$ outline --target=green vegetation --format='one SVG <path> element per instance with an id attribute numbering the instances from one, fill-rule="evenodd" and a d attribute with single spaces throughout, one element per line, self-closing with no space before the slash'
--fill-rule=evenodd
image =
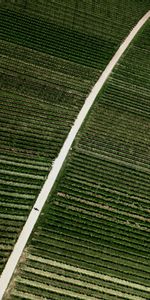
<path id="1" fill-rule="evenodd" d="M 149 107 L 148 84 L 149 80 L 147 75 L 149 50 L 147 42 L 149 38 L 149 21 L 143 30 L 116 67 L 103 92 L 97 97 L 96 102 L 84 125 L 78 135 L 59 181 L 47 203 L 24 252 L 26 259 L 18 268 L 18 275 L 14 278 L 15 286 L 11 292 L 11 299 L 103 299 L 116 299 L 148 300 L 150 296 L 150 236 L 149 197 L 150 193 L 149 182 L 149 153 L 146 148 L 149 144 L 148 117 Z"/>
<path id="2" fill-rule="evenodd" d="M 57 0 L 53 1 L 41 0 L 40 1 L 34 0 L 21 0 L 10 2 L 2 1 L 4 9 L 12 9 L 20 14 L 26 14 L 32 18 L 33 17 L 43 19 L 49 22 L 67 29 L 83 33 L 88 35 L 95 36 L 99 39 L 102 37 L 109 40 L 109 42 L 114 41 L 120 42 L 128 33 L 131 29 L 138 21 L 149 9 L 149 0 L 127 0 L 125 3 L 124 0 L 119 1 L 117 0 L 98 0 L 100 1 L 90 0 L 83 1 L 77 0 Z"/>
<path id="3" fill-rule="evenodd" d="M 8 252 L 6 247 L 7 257 L 5 254 L 5 243 L 6 239 L 4 237 L 2 243 L 0 252 L 2 257 L 1 264 L 1 271 L 4 265 L 23 224 L 18 227 L 18 214 L 22 216 L 22 220 L 25 221 L 42 186 L 51 167 L 51 164 L 58 154 L 62 145 L 85 98 L 85 90 L 87 90 L 87 81 L 90 86 L 90 80 L 86 80 L 86 87 L 81 87 L 79 92 L 79 78 L 74 84 L 68 83 L 69 88 L 66 84 L 60 83 L 64 73 L 59 74 L 60 80 L 55 85 L 49 81 L 47 82 L 38 78 L 34 79 L 28 75 L 23 75 L 20 69 L 20 74 L 10 70 L 8 75 L 8 66 L 7 69 L 3 69 L 2 80 L 1 85 L 2 89 L 1 96 L 1 114 L 0 112 L 1 136 L 0 154 L 1 178 L 0 182 L 1 184 L 0 193 L 1 197 L 0 222 L 3 222 L 3 218 L 7 219 L 6 223 L 2 225 L 3 234 L 6 238 L 9 234 L 10 222 L 13 216 L 15 229 L 12 239 L 13 243 Z M 34 67 L 34 75 L 35 73 L 38 68 Z M 24 210 L 19 206 L 24 204 Z"/>
<path id="4" fill-rule="evenodd" d="M 148 22 L 143 34 L 139 37 L 128 51 L 127 55 L 121 59 L 117 67 L 109 79 L 109 83 L 101 96 L 100 94 L 85 127 L 82 134 L 80 142 L 78 146 L 81 150 L 90 151 L 101 155 L 108 156 L 112 159 L 114 158 L 125 161 L 138 166 L 148 167 L 150 162 L 150 155 L 148 146 L 150 138 L 149 127 L 149 116 L 150 112 L 149 101 L 149 90 L 150 80 L 147 71 L 150 57 L 149 47 L 147 41 L 150 39 L 149 26 Z"/>
<path id="5" fill-rule="evenodd" d="M 10 12 L 2 10 L 1 20 L 3 31 L 0 47 L 1 57 L 1 91 L 0 98 L 1 102 L 0 123 L 1 140 L 0 147 L 0 186 L 0 193 L 1 197 L 0 202 L 0 226 L 2 233 L 0 252 L 1 261 L 0 266 L 0 270 L 2 271 L 26 219 L 36 199 L 50 169 L 53 161 L 57 156 L 64 141 L 77 115 L 83 104 L 87 94 L 101 72 L 91 67 L 83 66 L 77 63 L 31 49 L 24 46 L 23 28 L 21 24 L 25 25 L 24 30 L 27 41 L 30 33 L 34 39 L 36 35 L 29 25 L 27 30 L 26 19 L 20 18 L 18 14 L 14 14 Z M 12 230 L 12 219 L 13 221 L 13 235 L 11 234 Z M 44 42 L 45 48 L 48 50 L 46 42 Z M 17 45 L 18 38 L 20 43 Z M 9 17 L 11 20 L 9 24 Z"/>
<path id="6" fill-rule="evenodd" d="M 149 206 L 149 126 L 149 79 L 147 74 L 150 50 L 149 45 L 149 22 L 114 70 L 103 91 L 98 97 L 82 129 L 78 135 L 56 187 L 50 196 L 25 250 L 23 259 L 18 268 L 10 292 L 3 298 L 10 299 L 56 299 L 83 299 L 87 300 L 106 299 L 120 299 L 142 300 L 150 298 L 149 289 L 149 233 L 150 229 Z M 91 88 L 129 31 L 149 8 L 149 1 L 129 0 L 125 2 L 117 0 L 102 1 L 66 1 L 36 1 L 35 0 L 2 2 L 0 24 L 1 28 L 0 45 L 1 60 L 0 129 L 1 138 L 0 153 L 0 271 L 2 271 L 33 205 L 51 168 L 53 161 L 57 156 L 66 137 Z"/>
<path id="7" fill-rule="evenodd" d="M 5 28 L 2 35 L 2 39 L 11 42 L 31 48 L 38 51 L 46 53 L 72 61 L 78 63 L 100 69 L 103 69 L 109 61 L 116 49 L 117 43 L 109 41 L 108 39 L 102 39 L 87 35 L 58 26 L 35 18 L 31 18 L 26 15 L 21 16 L 21 15 L 17 13 L 13 13 L 7 10 L 3 10 L 5 11 L 1 11 L 1 21 L 0 25 Z"/>

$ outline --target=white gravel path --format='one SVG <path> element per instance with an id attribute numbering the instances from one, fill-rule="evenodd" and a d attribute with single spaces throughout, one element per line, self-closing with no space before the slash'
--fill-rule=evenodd
<path id="1" fill-rule="evenodd" d="M 58 156 L 54 162 L 51 170 L 35 203 L 21 232 L 19 237 L 9 258 L 0 278 L 0 298 L 1 300 L 7 288 L 14 271 L 19 260 L 21 256 L 25 246 L 30 236 L 34 226 L 39 216 L 49 194 L 56 180 L 59 173 L 68 153 L 71 146 L 86 116 L 94 102 L 95 99 L 101 89 L 112 71 L 112 70 L 137 33 L 147 20 L 150 16 L 150 11 L 148 11 L 135 26 L 127 37 L 123 42 L 107 66 L 94 86 L 88 97 L 86 98 L 85 102 L 76 119 L 73 126 L 70 131 L 62 147 Z M 35 210 L 36 207 L 39 210 Z"/>

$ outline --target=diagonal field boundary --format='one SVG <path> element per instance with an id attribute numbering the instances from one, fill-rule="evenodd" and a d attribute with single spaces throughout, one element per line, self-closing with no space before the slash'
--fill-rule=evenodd
<path id="1" fill-rule="evenodd" d="M 86 99 L 84 104 L 77 117 L 62 147 L 58 156 L 55 160 L 53 164 L 52 168 L 48 176 L 32 209 L 24 226 L 22 230 L 11 254 L 7 262 L 0 278 L 0 300 L 2 299 L 10 281 L 19 260 L 21 256 L 25 246 L 30 236 L 36 222 L 47 199 L 47 198 L 53 187 L 58 175 L 65 160 L 72 144 L 83 122 L 95 100 L 95 99 L 108 78 L 118 61 L 138 32 L 148 19 L 150 16 L 150 11 L 148 11 L 139 21 L 132 30 L 127 37 L 123 42 L 113 57 L 110 61 L 94 86 L 92 90 Z"/>

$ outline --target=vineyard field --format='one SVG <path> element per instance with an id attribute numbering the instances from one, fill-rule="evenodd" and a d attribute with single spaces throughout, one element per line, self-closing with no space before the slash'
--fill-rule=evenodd
<path id="1" fill-rule="evenodd" d="M 150 188 L 149 147 L 150 143 L 149 128 L 149 95 L 148 88 L 149 84 L 148 69 L 150 51 L 149 44 L 149 20 L 119 62 L 113 71 L 103 90 L 98 96 L 91 110 L 75 140 L 60 177 L 43 210 L 24 251 L 22 260 L 19 264 L 5 299 L 53 299 L 66 299 L 71 300 L 75 299 L 96 300 L 100 299 L 109 300 L 117 299 L 138 300 L 148 300 L 150 296 L 150 212 L 149 203 Z"/>
<path id="2" fill-rule="evenodd" d="M 1 107 L 0 114 L 0 132 L 1 136 L 0 151 L 0 228 L 1 232 L 0 255 L 0 271 L 1 273 L 20 233 L 51 168 L 53 162 L 57 156 L 67 135 L 71 128 L 88 94 L 123 39 L 137 21 L 146 11 L 147 5 L 143 8 L 135 8 L 130 24 L 127 20 L 131 18 L 130 9 L 126 11 L 128 17 L 120 31 L 120 25 L 122 21 L 122 7 L 118 7 L 117 1 L 113 9 L 119 17 L 114 20 L 114 13 L 108 17 L 109 12 L 101 6 L 102 10 L 95 10 L 90 13 L 91 2 L 87 2 L 88 14 L 84 12 L 82 7 L 75 7 L 71 1 L 69 5 L 63 4 L 60 11 L 60 1 L 51 2 L 46 14 L 44 10 L 44 2 L 35 5 L 35 1 L 23 1 L 7 2 L 2 0 L 0 5 L 1 23 L 0 40 L 1 66 L 0 70 L 1 80 L 0 85 L 1 89 L 0 98 Z M 76 12 L 81 22 L 77 25 Z M 60 12 L 59 18 L 57 12 Z"/>
<path id="3" fill-rule="evenodd" d="M 43 53 L 27 48 L 22 45 L 16 47 L 15 41 L 9 42 L 5 40 L 1 40 L 0 48 L 1 56 L 1 91 L 0 98 L 1 102 L 0 123 L 1 140 L 0 149 L 0 193 L 1 197 L 0 202 L 1 206 L 0 211 L 0 224 L 1 232 L 0 255 L 1 258 L 0 269 L 2 271 L 23 226 L 49 172 L 53 161 L 57 156 L 66 137 L 79 111 L 80 110 L 91 87 L 99 75 L 101 71 L 66 60 Z"/>
<path id="4" fill-rule="evenodd" d="M 84 33 L 97 37 L 98 39 L 103 37 L 104 39 L 108 38 L 110 41 L 119 43 L 128 33 L 131 29 L 138 21 L 149 9 L 149 0 L 139 1 L 132 1 L 128 0 L 127 2 L 115 0 L 108 0 L 107 2 L 104 0 L 95 1 L 91 0 L 81 1 L 77 1 L 71 0 L 68 4 L 68 0 L 63 0 L 51 1 L 49 2 L 45 0 L 41 1 L 31 0 L 20 1 L 14 2 L 7 2 L 2 0 L 3 4 L 3 8 L 12 10 L 16 13 L 24 13 L 31 17 L 30 18 L 34 17 L 43 20 L 45 20 L 56 25 L 70 30 L 74 30 L 80 33 Z"/>
<path id="5" fill-rule="evenodd" d="M 39 20 L 32 18 L 32 19 L 25 15 L 21 16 L 20 14 L 10 11 L 6 10 L 1 10 L 1 22 L 0 24 L 2 28 L 5 28 L 2 33 L 2 39 L 26 47 L 45 53 L 51 54 L 51 55 L 65 59 L 84 65 L 91 66 L 92 68 L 103 69 L 111 58 L 113 53 L 116 51 L 118 43 L 113 42 L 108 40 L 108 38 L 97 39 L 95 37 L 74 31 Z"/>

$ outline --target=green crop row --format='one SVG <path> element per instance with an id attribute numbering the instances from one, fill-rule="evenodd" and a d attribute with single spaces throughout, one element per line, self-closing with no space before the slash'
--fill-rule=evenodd
<path id="1" fill-rule="evenodd" d="M 91 81 L 82 79 L 82 87 L 81 84 L 81 78 L 68 75 L 67 76 L 64 72 L 62 73 L 58 73 L 55 71 L 48 70 L 45 68 L 38 67 L 38 66 L 34 67 L 22 61 L 20 62 L 17 60 L 12 61 L 12 59 L 8 61 L 8 58 L 6 58 L 6 62 L 5 63 L 5 58 L 3 58 L 1 63 L 1 67 L 5 70 L 7 67 L 7 73 L 10 72 L 11 74 L 11 71 L 16 72 L 21 75 L 23 74 L 23 75 L 38 79 L 44 81 L 44 83 L 51 81 L 51 83 L 56 84 L 56 82 L 59 82 L 59 84 L 64 86 L 64 88 L 66 87 L 84 93 L 88 91 L 90 87 L 90 82 Z"/>
<path id="2" fill-rule="evenodd" d="M 49 243 L 55 245 L 55 244 L 62 245 L 68 244 L 67 248 L 72 249 L 79 251 L 81 251 L 82 248 L 84 253 L 85 254 L 101 259 L 108 261 L 112 261 L 115 263 L 119 263 L 123 265 L 127 265 L 127 263 L 129 267 L 132 267 L 137 269 L 141 269 L 146 272 L 149 272 L 149 265 L 146 261 L 146 259 L 144 260 L 140 259 L 140 256 L 138 262 L 132 257 L 126 251 L 126 254 L 119 253 L 119 251 L 113 251 L 113 248 L 111 254 L 107 252 L 107 249 L 100 248 L 98 244 L 92 245 L 87 241 L 83 240 L 79 237 L 75 239 L 70 235 L 66 233 L 66 235 L 59 236 L 54 232 L 51 231 L 51 236 L 49 235 L 50 231 L 46 231 L 41 233 L 41 235 L 34 238 L 33 237 L 33 242 L 39 241 L 42 240 L 44 244 L 45 243 Z"/>
<path id="3" fill-rule="evenodd" d="M 88 182 L 90 183 L 91 181 L 91 184 L 97 182 L 97 186 L 105 184 L 107 181 L 108 185 L 113 186 L 115 187 L 116 185 L 119 187 L 123 185 L 135 193 L 138 193 L 136 192 L 138 189 L 138 185 L 140 188 L 140 192 L 142 195 L 142 191 L 144 195 L 144 190 L 147 194 L 147 189 L 149 189 L 149 182 L 145 180 L 145 182 L 143 179 L 143 182 L 137 178 L 136 179 L 132 176 L 130 177 L 126 175 L 124 175 L 124 172 L 120 178 L 119 174 L 113 172 L 114 170 L 98 170 L 95 173 L 93 168 L 93 170 L 90 170 L 91 176 L 91 178 L 89 178 L 88 173 L 88 169 L 86 169 L 87 171 L 87 175 L 84 174 L 85 168 L 81 168 L 73 165 L 68 169 L 67 176 L 68 179 L 73 176 L 70 175 L 73 174 L 75 178 L 82 182 L 83 177 L 88 184 Z M 114 177 L 112 179 L 112 173 L 114 173 Z M 117 185 L 116 183 L 117 180 Z"/>
<path id="4" fill-rule="evenodd" d="M 52 212 L 52 221 L 47 215 L 47 222 L 45 222 L 45 226 L 47 226 L 47 230 L 53 231 L 59 233 L 59 229 L 67 235 L 72 233 L 76 238 L 82 238 L 83 240 L 87 240 L 89 235 L 89 242 L 100 246 L 101 244 L 110 250 L 109 247 L 115 250 L 124 251 L 131 253 L 131 255 L 136 253 L 137 256 L 147 257 L 149 250 L 148 241 L 144 242 L 142 246 L 137 243 L 132 235 L 132 230 L 130 234 L 130 228 L 124 232 L 129 234 L 124 236 L 123 234 L 117 235 L 117 228 L 119 227 L 117 223 L 115 223 L 113 219 L 112 225 L 114 224 L 115 228 L 109 232 L 110 231 L 106 228 L 107 230 L 98 228 L 102 224 L 103 217 L 99 223 L 97 218 L 97 226 L 93 227 L 91 224 L 92 220 L 92 215 L 87 219 L 85 214 L 79 212 L 77 213 L 70 210 L 66 211 L 61 207 L 57 208 L 57 205 L 55 208 L 55 213 Z M 73 218 L 74 223 L 71 225 L 69 220 L 69 216 Z M 108 220 L 104 218 L 106 225 L 112 222 L 106 222 Z M 83 221 L 78 222 L 77 217 Z M 85 226 L 84 217 L 87 221 Z M 138 236 L 137 241 L 141 239 Z M 146 248 L 142 249 L 144 245 Z M 64 210 L 64 215 L 62 214 Z M 58 214 L 58 217 L 55 215 Z M 124 242 L 124 245 L 121 243 Z M 146 235 L 144 238 L 146 239 Z M 61 213 L 60 211 L 61 208 Z"/>
<path id="5" fill-rule="evenodd" d="M 103 261 L 100 259 L 94 259 L 94 257 L 89 257 L 83 254 L 72 251 L 68 250 L 70 249 L 56 247 L 54 248 L 52 244 L 48 247 L 45 246 L 47 245 L 43 245 L 43 248 L 41 243 L 37 243 L 30 249 L 32 249 L 32 253 L 33 255 L 37 255 L 48 259 L 50 256 L 52 260 L 54 260 L 71 265 L 93 271 L 102 273 L 103 274 L 110 276 L 117 277 L 124 280 L 128 280 L 139 284 L 144 284 L 148 286 L 149 284 L 149 280 L 147 277 L 147 273 L 142 272 L 142 277 L 140 272 L 134 271 L 129 268 L 117 266 L 117 263 L 115 267 L 112 261 L 112 263 L 101 262 Z"/>
<path id="6" fill-rule="evenodd" d="M 67 186 L 61 189 L 61 193 L 64 194 L 63 198 L 59 198 L 57 197 L 58 200 L 68 202 L 81 203 L 81 205 L 89 207 L 93 207 L 93 210 L 99 207 L 106 209 L 115 210 L 113 211 L 119 210 L 117 211 L 123 214 L 123 211 L 126 215 L 131 211 L 129 215 L 133 214 L 133 218 L 134 217 L 138 219 L 142 219 L 146 221 L 146 217 L 148 220 L 149 216 L 149 211 L 147 207 L 147 209 L 143 209 L 143 207 L 139 207 L 135 205 L 122 202 L 118 200 L 111 199 L 111 192 L 110 194 L 110 198 L 106 198 L 101 195 L 100 193 L 100 189 L 97 190 L 97 195 L 89 196 L 83 193 L 79 198 L 78 192 L 77 192 L 72 189 L 67 190 Z"/>
<path id="7" fill-rule="evenodd" d="M 83 80 L 91 80 L 94 85 L 95 82 L 97 77 L 100 72 L 91 67 L 86 67 L 76 63 L 76 64 L 68 60 L 63 60 L 62 58 L 58 58 L 49 54 L 47 54 L 40 52 L 21 46 L 17 46 L 17 49 L 15 45 L 15 44 L 1 40 L 0 49 L 1 54 L 3 55 L 3 59 L 7 57 L 9 57 L 9 61 L 12 57 L 13 60 L 17 60 L 18 64 L 20 61 L 24 64 L 28 64 L 31 68 L 31 65 L 34 65 L 34 69 L 36 66 L 43 69 L 44 67 L 46 70 L 46 72 L 56 72 L 56 74 L 62 74 L 74 77 Z"/>
<path id="8" fill-rule="evenodd" d="M 45 263 L 41 263 L 31 258 L 32 259 L 27 262 L 27 266 L 22 266 L 22 272 L 28 270 L 28 268 L 32 268 L 33 271 L 34 267 L 36 270 L 41 270 L 41 271 L 53 273 L 57 275 L 67 276 L 68 278 L 79 279 L 85 281 L 85 286 L 86 284 L 86 283 L 90 283 L 94 284 L 98 286 L 102 286 L 101 285 L 107 288 L 110 288 L 115 289 L 119 291 L 126 292 L 126 287 L 125 287 L 117 282 L 118 281 L 114 279 L 114 283 L 113 281 L 105 280 L 105 281 L 99 278 L 94 277 L 90 276 L 84 272 L 84 274 L 82 273 L 78 273 L 74 271 L 68 270 L 67 271 L 63 268 L 59 268 L 55 266 L 55 267 L 51 265 Z M 132 288 L 128 286 L 128 293 L 132 293 L 135 294 L 139 293 L 140 296 L 139 290 L 138 292 L 135 288 Z M 35 257 L 38 259 L 41 259 L 37 257 Z M 142 291 L 141 294 L 143 293 Z"/>
<path id="9" fill-rule="evenodd" d="M 20 44 L 36 50 L 45 52 L 60 57 L 69 59 L 75 62 L 83 64 L 89 66 L 95 67 L 100 69 L 104 67 L 109 60 L 116 49 L 116 44 L 112 42 L 103 39 L 99 40 L 91 36 L 87 36 L 78 32 L 65 29 L 62 30 L 60 27 L 44 22 L 42 22 L 38 19 L 32 19 L 27 16 L 20 17 L 20 15 L 16 13 L 11 13 L 11 15 L 9 11 L 2 11 L 2 16 L 1 18 L 2 26 L 5 26 L 5 30 L 2 36 L 2 39 Z M 32 32 L 30 31 L 32 26 Z M 42 40 L 40 39 L 42 34 Z M 63 38 L 63 43 L 61 42 Z"/>
<path id="10" fill-rule="evenodd" d="M 60 214 L 60 223 L 62 217 L 62 222 L 64 221 L 70 223 L 69 218 L 71 215 L 71 219 L 75 221 L 76 225 L 80 224 L 81 228 L 83 227 L 84 229 L 92 227 L 90 229 L 99 232 L 102 230 L 102 237 L 105 231 L 108 236 L 110 233 L 111 237 L 113 234 L 117 235 L 120 240 L 123 239 L 123 235 L 125 240 L 130 240 L 130 237 L 133 241 L 134 245 L 138 240 L 142 240 L 142 243 L 148 247 L 149 237 L 149 232 L 147 231 L 142 230 L 142 228 L 138 228 L 138 226 L 131 226 L 131 224 L 126 222 L 126 226 L 124 226 L 125 224 L 118 223 L 117 224 L 115 219 L 110 220 L 103 218 L 95 218 L 91 215 L 88 216 L 88 218 L 83 214 L 77 211 L 68 211 L 66 205 L 66 209 L 58 205 L 58 201 L 56 203 L 55 199 L 54 197 L 53 202 L 55 201 L 55 206 L 51 208 L 50 213 L 48 210 L 47 214 L 48 222 L 50 222 L 50 218 L 49 214 L 51 213 L 52 214 L 54 219 L 55 219 L 58 212 L 58 217 Z M 43 222 L 42 216 L 41 218 L 41 222 Z M 135 234 L 136 232 L 136 239 L 134 238 Z M 56 199 L 59 200 L 61 199 L 59 198 Z M 56 214 L 55 212 L 56 209 Z"/>
<path id="11" fill-rule="evenodd" d="M 61 85 L 60 86 L 58 81 L 56 85 L 55 85 L 50 82 L 49 83 L 36 79 L 28 77 L 21 75 L 19 77 L 15 74 L 2 74 L 1 83 L 1 87 L 5 94 L 7 91 L 16 94 L 16 99 L 20 94 L 20 97 L 26 96 L 28 100 L 24 100 L 28 108 L 30 106 L 29 102 L 29 98 L 34 104 L 35 109 L 38 108 L 38 111 L 43 108 L 44 110 L 48 106 L 52 105 L 52 107 L 56 104 L 55 110 L 58 112 L 64 102 L 63 110 L 69 105 L 69 110 L 73 109 L 77 109 L 78 102 L 81 106 L 86 95 L 74 90 L 67 89 Z M 17 106 L 17 100 L 15 105 Z"/>
<path id="12" fill-rule="evenodd" d="M 51 286 L 59 287 L 60 282 L 62 284 L 62 288 L 68 288 L 68 290 L 75 291 L 77 292 L 79 288 L 80 289 L 79 292 L 85 293 L 87 296 L 89 292 L 91 296 L 93 295 L 94 297 L 94 294 L 92 294 L 92 290 L 96 292 L 97 289 L 100 293 L 101 292 L 101 288 L 103 290 L 99 282 L 99 284 L 97 286 L 89 283 L 85 281 L 85 282 L 80 279 L 75 280 L 71 278 L 71 280 L 68 276 L 68 274 L 65 274 L 65 276 L 60 276 L 55 274 L 49 273 L 49 275 L 48 279 L 46 276 L 43 275 L 48 275 L 46 272 L 42 272 L 41 270 L 42 276 L 39 276 L 39 272 L 41 272 L 37 269 L 30 268 L 26 268 L 22 275 L 23 280 L 19 280 L 17 277 L 17 288 L 19 289 L 23 289 L 24 290 L 23 286 L 20 284 L 24 282 L 24 283 L 28 283 L 28 287 L 30 287 L 35 285 L 36 287 L 36 283 L 41 283 L 41 289 L 43 284 L 43 283 L 48 285 Z M 111 290 L 107 290 L 108 294 L 110 294 L 114 292 Z M 34 284 L 32 284 L 32 280 L 34 280 Z M 117 292 L 115 288 L 114 294 L 115 294 L 115 290 L 117 294 Z M 86 288 L 86 291 L 84 291 L 84 288 Z M 68 284 L 65 283 L 69 282 L 68 283 Z M 99 295 L 98 293 L 97 296 Z M 90 290 L 91 288 L 91 292 Z"/>
<path id="13" fill-rule="evenodd" d="M 27 13 L 31 16 L 35 16 L 42 19 L 62 26 L 67 28 L 77 30 L 81 32 L 85 32 L 89 34 L 100 36 L 102 35 L 105 36 L 109 34 L 109 37 L 113 40 L 118 40 L 122 39 L 143 14 L 149 9 L 149 4 L 148 0 L 144 1 L 144 6 L 142 2 L 136 2 L 136 8 L 134 2 L 130 1 L 126 4 L 120 2 L 118 6 L 118 1 L 114 1 L 113 4 L 105 1 L 97 2 L 93 1 L 79 2 L 73 1 L 67 2 L 57 1 L 49 3 L 45 1 L 46 2 L 28 1 L 30 0 L 24 2 L 11 4 L 5 3 L 6 8 L 12 8 L 16 9 L 16 11 L 21 9 L 22 11 Z"/>
<path id="14" fill-rule="evenodd" d="M 68 180 L 70 185 L 69 189 L 76 189 L 76 193 L 80 191 L 81 194 L 93 195 L 93 198 L 101 196 L 101 192 L 103 195 L 103 191 L 108 191 L 111 198 L 111 195 L 117 194 L 119 199 L 119 195 L 125 194 L 125 198 L 127 198 L 130 203 L 136 203 L 140 206 L 148 209 L 148 201 L 143 201 L 142 196 L 146 198 L 148 188 L 146 185 L 146 189 L 143 188 L 143 195 L 139 193 L 139 189 L 135 187 L 130 188 L 130 191 L 127 186 L 126 183 L 118 184 L 117 186 L 117 178 L 116 180 L 116 184 L 115 181 L 110 179 L 110 180 L 100 180 L 100 178 L 97 182 L 96 179 L 92 182 L 88 182 L 84 176 L 81 179 L 77 178 L 72 179 L 74 180 L 69 180 L 68 176 L 67 179 Z M 135 200 L 132 200 L 132 195 L 138 197 L 135 197 Z M 85 180 L 84 182 L 83 184 L 83 180 Z M 89 181 L 92 181 L 92 177 L 91 180 Z"/>

